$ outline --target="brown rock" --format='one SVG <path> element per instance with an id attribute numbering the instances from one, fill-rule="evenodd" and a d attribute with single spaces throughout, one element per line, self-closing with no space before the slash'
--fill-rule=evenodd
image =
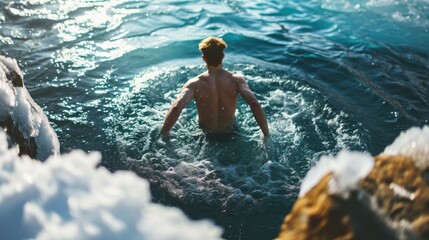
<path id="1" fill-rule="evenodd" d="M 298 199 L 291 212 L 286 218 L 281 228 L 281 233 L 277 239 L 287 240 L 288 239 L 294 240 L 307 239 L 353 239 L 349 218 L 341 209 L 340 202 L 328 194 L 328 185 L 331 175 L 326 175 L 321 180 L 318 185 L 311 190 L 302 198 Z"/>
<path id="2" fill-rule="evenodd" d="M 402 156 L 393 156 L 382 155 L 375 157 L 374 167 L 365 179 L 360 180 L 356 189 L 350 192 L 350 197 L 346 199 L 329 193 L 329 182 L 332 174 L 325 175 L 317 185 L 302 197 L 297 200 L 291 212 L 284 220 L 278 240 L 323 239 L 429 239 L 429 189 L 425 171 L 416 167 L 413 160 Z"/>
<path id="3" fill-rule="evenodd" d="M 369 173 L 367 177 L 360 181 L 360 186 L 377 199 L 377 205 L 380 210 L 390 221 L 398 223 L 405 220 L 410 223 L 413 231 L 416 235 L 418 239 L 429 239 L 429 185 L 425 178 L 425 171 L 416 167 L 412 159 L 402 156 L 398 156 L 380 155 L 375 158 L 375 164 L 373 170 Z"/>

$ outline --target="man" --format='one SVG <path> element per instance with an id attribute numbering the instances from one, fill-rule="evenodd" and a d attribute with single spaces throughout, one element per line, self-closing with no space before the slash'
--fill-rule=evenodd
<path id="1" fill-rule="evenodd" d="M 264 112 L 256 98 L 246 82 L 242 76 L 227 71 L 222 68 L 222 61 L 224 57 L 223 50 L 228 46 L 221 38 L 211 37 L 205 39 L 199 44 L 199 48 L 202 53 L 202 58 L 206 64 L 209 70 L 194 78 L 189 80 L 183 87 L 180 93 L 168 112 L 164 121 L 161 131 L 161 136 L 166 137 L 178 118 L 183 108 L 188 104 L 191 99 L 195 100 L 198 112 L 198 116 L 200 127 L 207 133 L 221 134 L 231 132 L 235 119 L 235 113 L 237 105 L 238 94 L 249 104 L 255 118 L 265 138 L 270 134 Z"/>

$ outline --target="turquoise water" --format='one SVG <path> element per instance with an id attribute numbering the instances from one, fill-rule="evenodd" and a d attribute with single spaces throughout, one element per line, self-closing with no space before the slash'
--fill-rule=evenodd
<path id="1" fill-rule="evenodd" d="M 344 148 L 378 154 L 402 131 L 410 127 L 429 124 L 429 3 L 425 1 L 372 0 L 368 1 L 265 1 L 226 1 L 101 1 L 29 0 L 25 1 L 0 1 L 0 54 L 16 58 L 25 74 L 25 83 L 34 99 L 44 110 L 59 136 L 62 153 L 77 149 L 101 151 L 103 158 L 102 164 L 110 170 L 129 169 L 150 181 L 156 202 L 181 207 L 191 218 L 210 218 L 225 229 L 225 239 L 271 239 L 277 235 L 281 221 L 296 200 L 301 182 L 309 169 L 321 155 L 334 154 Z M 260 140 L 260 132 L 248 107 L 240 100 L 237 116 L 239 131 L 228 139 L 207 139 L 198 128 L 194 103 L 189 105 L 172 131 L 170 142 L 166 143 L 157 138 L 158 130 L 171 103 L 183 84 L 190 78 L 206 70 L 197 47 L 201 39 L 211 35 L 222 37 L 229 45 L 224 62 L 225 69 L 243 74 L 265 110 L 272 135 L 265 146 Z"/>

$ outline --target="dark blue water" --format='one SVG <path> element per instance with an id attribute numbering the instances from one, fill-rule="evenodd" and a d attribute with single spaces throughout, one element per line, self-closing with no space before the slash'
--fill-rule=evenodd
<path id="1" fill-rule="evenodd" d="M 277 235 L 281 221 L 296 200 L 301 182 L 309 169 L 321 155 L 334 154 L 344 148 L 378 154 L 402 131 L 412 126 L 423 126 L 429 122 L 429 4 L 425 0 L 404 1 L 389 0 L 311 1 L 231 1 L 101 1 L 29 0 L 24 1 L 0 1 L 0 54 L 16 58 L 25 74 L 25 83 L 34 99 L 44 110 L 59 136 L 62 153 L 77 149 L 101 151 L 103 158 L 102 165 L 113 171 L 120 169 L 131 170 L 150 181 L 155 201 L 182 208 L 191 218 L 210 218 L 223 227 L 226 239 L 271 239 Z M 157 138 L 159 128 L 170 105 L 183 84 L 190 78 L 206 70 L 197 47 L 201 39 L 211 35 L 222 37 L 229 44 L 224 62 L 225 69 L 243 74 L 265 110 L 272 135 L 266 144 L 261 143 L 259 130 L 248 107 L 240 101 L 237 115 L 239 132 L 229 138 L 219 139 L 206 138 L 197 126 L 195 105 L 191 102 L 172 131 L 171 140 L 166 143 Z"/>

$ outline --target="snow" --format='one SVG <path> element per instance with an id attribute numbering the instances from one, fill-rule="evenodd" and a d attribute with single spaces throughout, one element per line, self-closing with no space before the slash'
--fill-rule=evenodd
<path id="1" fill-rule="evenodd" d="M 42 118 L 40 114 L 34 114 L 29 103 L 28 99 L 29 95 L 27 93 L 26 89 L 20 88 L 16 88 L 16 104 L 13 110 L 12 114 L 12 118 L 15 126 L 17 126 L 19 130 L 23 135 L 23 137 L 27 139 L 31 137 L 36 137 L 39 133 L 39 128 L 42 122 Z"/>
<path id="2" fill-rule="evenodd" d="M 423 128 L 415 127 L 411 128 L 404 132 L 400 134 L 400 136 L 395 139 L 395 141 L 384 150 L 384 154 L 393 155 L 402 155 L 411 158 L 415 162 L 416 166 L 422 169 L 425 169 L 429 167 L 429 126 L 424 126 Z"/>
<path id="3" fill-rule="evenodd" d="M 329 190 L 331 194 L 335 194 L 347 198 L 349 191 L 355 187 L 358 180 L 366 176 L 372 169 L 374 164 L 374 160 L 369 154 L 357 152 L 351 152 L 343 149 L 336 157 L 324 156 L 317 162 L 315 166 L 311 168 L 302 182 L 299 196 L 303 196 L 315 186 L 321 179 L 324 175 L 331 173 L 333 174 L 332 178 L 329 184 Z"/>
<path id="4" fill-rule="evenodd" d="M 23 78 L 23 74 L 20 69 L 18 65 L 16 60 L 14 59 L 5 57 L 0 55 L 0 68 L 4 69 L 2 70 L 8 73 L 11 71 L 13 71 L 17 74 L 21 76 L 22 80 Z"/>
<path id="5" fill-rule="evenodd" d="M 191 221 L 178 209 L 165 207 L 151 202 L 150 192 L 148 182 L 131 172 L 120 171 L 112 173 L 102 167 L 96 168 L 101 159 L 99 152 L 87 153 L 76 151 L 66 155 L 51 157 L 45 162 L 35 161 L 25 156 L 20 158 L 14 150 L 8 149 L 6 134 L 0 130 L 0 239 L 149 239 L 153 240 L 170 239 L 188 240 L 199 239 L 221 239 L 222 230 L 207 220 L 197 221 Z"/>
<path id="6" fill-rule="evenodd" d="M 4 121 L 10 114 L 14 105 L 15 101 L 15 97 L 14 93 L 12 89 L 8 84 L 8 80 L 6 76 L 6 72 L 3 70 L 7 67 L 0 61 L 0 121 Z"/>
<path id="7" fill-rule="evenodd" d="M 372 170 L 374 163 L 372 157 L 366 153 L 350 152 L 344 149 L 335 157 L 323 156 L 320 160 L 308 173 L 301 184 L 300 196 L 304 195 L 314 187 L 320 180 L 324 176 L 329 173 L 334 174 L 329 186 L 330 193 L 347 197 L 347 193 L 355 186 L 358 180 L 366 176 Z M 421 128 L 415 126 L 400 134 L 391 145 L 384 150 L 383 154 L 394 155 L 402 155 L 410 158 L 415 162 L 416 166 L 422 169 L 427 169 L 429 166 L 429 126 L 425 126 Z M 399 188 L 395 188 L 397 193 L 401 192 Z"/>
<path id="8" fill-rule="evenodd" d="M 29 140 L 32 136 L 34 138 L 37 146 L 37 154 L 36 158 L 40 160 L 46 160 L 49 156 L 59 154 L 60 143 L 56 134 L 42 110 L 33 100 L 25 87 L 14 87 L 6 77 L 6 74 L 10 74 L 14 72 L 23 78 L 23 74 L 19 68 L 15 59 L 7 58 L 0 55 L 0 121 L 5 119 L 9 116 L 11 116 L 14 127 L 16 127 L 25 139 Z"/>

